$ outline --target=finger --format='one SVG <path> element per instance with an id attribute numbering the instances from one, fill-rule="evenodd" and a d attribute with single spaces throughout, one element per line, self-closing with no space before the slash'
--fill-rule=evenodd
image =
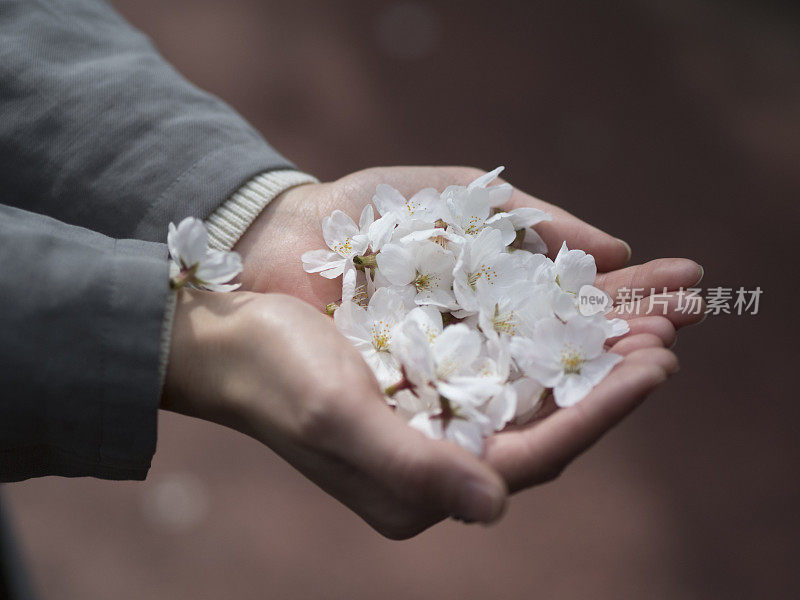
<path id="1" fill-rule="evenodd" d="M 552 479 L 574 458 L 589 447 L 606 432 L 642 402 L 648 393 L 667 379 L 667 372 L 657 364 L 646 364 L 626 359 L 582 401 L 574 406 L 558 411 L 549 417 L 525 429 L 500 433 L 489 439 L 487 447 L 487 460 L 505 478 L 511 491 Z"/>
<path id="2" fill-rule="evenodd" d="M 375 402 L 360 403 L 359 412 L 349 418 L 347 427 L 349 443 L 340 450 L 346 459 L 358 466 L 393 492 L 403 501 L 418 506 L 426 512 L 438 511 L 470 521 L 493 522 L 503 513 L 508 489 L 499 474 L 477 457 L 453 443 L 430 439 L 408 425 L 389 410 L 380 398 Z"/>
<path id="3" fill-rule="evenodd" d="M 644 290 L 642 295 L 649 294 L 652 289 L 662 293 L 665 288 L 669 291 L 692 287 L 699 283 L 703 275 L 703 268 L 692 260 L 680 258 L 661 258 L 639 265 L 632 266 L 598 275 L 595 284 L 599 288 L 606 292 L 611 298 L 616 300 L 621 288 Z"/>
<path id="4" fill-rule="evenodd" d="M 609 339 L 607 343 L 612 346 L 620 340 L 640 334 L 646 333 L 658 336 L 662 340 L 662 345 L 669 348 L 674 344 L 676 337 L 676 331 L 670 320 L 663 316 L 654 316 L 633 317 L 628 320 L 629 331 L 624 335 Z"/>
<path id="5" fill-rule="evenodd" d="M 644 347 L 632 351 L 627 355 L 626 359 L 629 364 L 656 365 L 660 367 L 669 375 L 675 374 L 679 369 L 679 364 L 676 355 L 671 351 L 662 347 Z"/>
<path id="6" fill-rule="evenodd" d="M 631 250 L 628 244 L 579 219 L 570 213 L 558 207 L 515 189 L 507 208 L 533 207 L 544 211 L 551 215 L 552 221 L 540 223 L 533 227 L 546 244 L 552 259 L 556 255 L 565 241 L 569 249 L 580 249 L 594 256 L 598 271 L 609 271 L 623 267 L 630 260 Z"/>
<path id="7" fill-rule="evenodd" d="M 687 294 L 679 292 L 669 292 L 665 294 L 660 293 L 615 306 L 608 316 L 629 320 L 640 317 L 651 316 L 661 316 L 667 318 L 676 329 L 702 321 L 705 313 L 705 303 L 699 296 L 696 304 L 687 303 Z"/>
<path id="8" fill-rule="evenodd" d="M 642 333 L 626 337 L 612 346 L 609 351 L 622 356 L 626 356 L 637 350 L 645 348 L 663 348 L 663 343 L 660 337 L 650 333 Z"/>

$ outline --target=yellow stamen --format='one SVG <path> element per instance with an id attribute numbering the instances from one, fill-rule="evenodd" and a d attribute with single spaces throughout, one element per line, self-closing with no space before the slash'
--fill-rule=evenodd
<path id="1" fill-rule="evenodd" d="M 565 373 L 570 374 L 579 374 L 585 360 L 581 354 L 575 351 L 570 350 L 566 350 L 562 353 L 561 362 Z"/>
<path id="2" fill-rule="evenodd" d="M 373 345 L 378 352 L 389 352 L 390 336 L 391 328 L 389 324 L 382 320 L 374 322 L 371 329 Z"/>
<path id="3" fill-rule="evenodd" d="M 492 319 L 493 326 L 496 331 L 500 333 L 505 333 L 511 336 L 515 335 L 516 329 L 515 314 L 513 310 L 507 313 L 501 314 L 499 310 L 499 305 L 496 305 L 494 315 Z"/>

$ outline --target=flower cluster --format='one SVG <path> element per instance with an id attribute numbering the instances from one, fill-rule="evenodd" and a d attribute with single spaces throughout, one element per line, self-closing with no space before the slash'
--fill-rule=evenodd
<path id="1" fill-rule="evenodd" d="M 606 339 L 626 333 L 627 323 L 598 313 L 587 316 L 578 307 L 578 292 L 596 278 L 594 257 L 564 244 L 553 261 L 546 256 L 547 248 L 531 226 L 551 218 L 536 208 L 499 209 L 510 200 L 513 190 L 509 184 L 490 185 L 502 170 L 502 166 L 464 186 L 449 186 L 441 193 L 429 187 L 407 199 L 389 185 L 379 185 L 372 204 L 365 207 L 357 223 L 339 209 L 321 222 L 328 249 L 310 251 L 301 256 L 305 271 L 329 278 L 343 277 L 341 303 L 328 305 L 338 330 L 358 348 L 385 391 L 387 401 L 414 427 L 431 437 L 449 439 L 480 455 L 485 437 L 511 424 L 530 420 L 550 393 L 558 406 L 571 406 L 582 399 L 622 358 L 605 350 Z"/>

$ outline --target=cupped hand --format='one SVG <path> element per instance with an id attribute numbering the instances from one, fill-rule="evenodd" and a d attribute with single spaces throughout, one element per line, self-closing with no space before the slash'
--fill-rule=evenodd
<path id="1" fill-rule="evenodd" d="M 507 209 L 529 206 L 549 212 L 554 219 L 534 227 L 554 255 L 563 243 L 594 255 L 599 273 L 595 284 L 615 299 L 621 287 L 645 289 L 644 299 L 630 304 L 615 305 L 612 315 L 628 319 L 631 332 L 613 342 L 611 350 L 626 357 L 579 405 L 552 412 L 546 411 L 532 423 L 496 434 L 487 440 L 484 461 L 498 472 L 512 492 L 545 482 L 559 474 L 565 466 L 617 423 L 678 368 L 675 355 L 663 347 L 673 345 L 677 328 L 699 321 L 703 314 L 688 314 L 679 310 L 677 290 L 697 285 L 702 276 L 702 268 L 691 259 L 665 258 L 626 268 L 631 253 L 628 245 L 558 208 L 515 189 Z M 333 182 L 296 187 L 275 199 L 236 247 L 244 258 L 243 288 L 261 292 L 281 292 L 298 297 L 321 310 L 327 303 L 337 300 L 341 293 L 341 282 L 307 274 L 302 269 L 300 257 L 306 251 L 324 247 L 320 221 L 337 208 L 356 219 L 365 205 L 370 202 L 378 183 L 388 183 L 407 196 L 429 186 L 441 190 L 449 184 L 468 184 L 483 172 L 463 167 L 393 167 L 363 170 Z M 668 290 L 663 311 L 654 313 L 646 307 L 650 289 Z"/>
<path id="2" fill-rule="evenodd" d="M 630 303 L 616 303 L 610 316 L 628 319 L 630 333 L 612 342 L 611 350 L 626 357 L 579 405 L 556 411 L 545 411 L 531 424 L 499 433 L 488 439 L 484 459 L 502 475 L 510 490 L 514 491 L 545 482 L 559 474 L 565 466 L 617 423 L 677 369 L 677 358 L 663 347 L 674 344 L 677 328 L 702 320 L 702 314 L 687 314 L 679 309 L 677 290 L 697 285 L 704 271 L 695 261 L 678 258 L 662 258 L 640 265 L 625 267 L 630 257 L 629 245 L 558 208 L 516 189 L 506 209 L 528 206 L 547 211 L 554 220 L 534 226 L 554 256 L 563 242 L 594 255 L 599 272 L 595 284 L 617 300 L 620 288 L 643 288 L 643 299 Z M 365 205 L 370 202 L 378 183 L 389 183 L 407 197 L 423 188 L 432 187 L 441 190 L 452 184 L 466 185 L 484 172 L 466 167 L 389 167 L 362 170 L 333 182 L 302 186 L 288 191 L 275 199 L 236 247 L 244 259 L 243 287 L 260 292 L 283 292 L 300 298 L 320 309 L 341 295 L 341 282 L 307 274 L 302 269 L 300 257 L 306 251 L 324 247 L 321 231 L 322 219 L 338 208 L 356 219 Z M 649 291 L 667 292 L 660 312 L 648 308 Z"/>
<path id="3" fill-rule="evenodd" d="M 221 424 L 242 432 L 266 444 L 316 484 L 348 506 L 383 535 L 392 538 L 408 538 L 449 515 L 465 520 L 490 522 L 502 515 L 508 488 L 495 469 L 458 446 L 428 439 L 395 416 L 384 402 L 376 381 L 358 352 L 338 332 L 330 319 L 297 298 L 277 294 L 233 293 L 224 295 L 184 289 L 180 294 L 173 327 L 170 358 L 162 403 L 163 408 Z"/>

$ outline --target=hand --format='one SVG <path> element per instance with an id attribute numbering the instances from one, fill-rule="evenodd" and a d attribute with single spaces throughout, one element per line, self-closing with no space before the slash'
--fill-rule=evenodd
<path id="1" fill-rule="evenodd" d="M 502 474 L 510 489 L 516 490 L 552 479 L 572 460 L 613 426 L 677 369 L 676 357 L 663 347 L 674 344 L 677 328 L 700 320 L 702 315 L 688 315 L 677 310 L 677 295 L 672 293 L 665 314 L 645 317 L 647 301 L 640 301 L 631 306 L 616 306 L 613 315 L 628 319 L 631 331 L 621 339 L 613 340 L 612 350 L 626 357 L 603 382 L 580 404 L 539 419 L 523 428 L 499 433 L 487 440 L 485 460 Z M 407 196 L 425 187 L 441 189 L 450 184 L 467 184 L 483 172 L 463 167 L 394 167 L 370 169 L 354 173 L 334 182 L 293 188 L 275 199 L 236 246 L 244 260 L 243 287 L 257 291 L 290 293 L 320 308 L 340 296 L 341 282 L 307 275 L 302 269 L 300 257 L 305 251 L 324 247 L 321 231 L 321 220 L 337 208 L 356 218 L 371 198 L 378 183 L 388 183 Z M 534 227 L 552 252 L 557 252 L 564 240 L 570 248 L 580 248 L 594 255 L 600 273 L 595 284 L 616 299 L 619 287 L 675 290 L 696 285 L 702 277 L 702 268 L 692 260 L 674 258 L 654 260 L 646 264 L 623 268 L 631 256 L 627 244 L 581 221 L 563 210 L 516 190 L 507 209 L 525 206 L 540 208 L 553 215 L 553 220 Z"/>
<path id="2" fill-rule="evenodd" d="M 266 444 L 319 486 L 343 502 L 383 535 L 396 539 L 410 537 L 449 515 L 468 520 L 490 522 L 500 517 L 506 501 L 506 484 L 494 469 L 456 445 L 430 440 L 398 419 L 385 404 L 377 384 L 360 355 L 337 331 L 330 319 L 299 299 L 277 294 L 230 293 L 226 295 L 182 289 L 176 310 L 169 365 L 161 407 L 234 428 Z"/>

